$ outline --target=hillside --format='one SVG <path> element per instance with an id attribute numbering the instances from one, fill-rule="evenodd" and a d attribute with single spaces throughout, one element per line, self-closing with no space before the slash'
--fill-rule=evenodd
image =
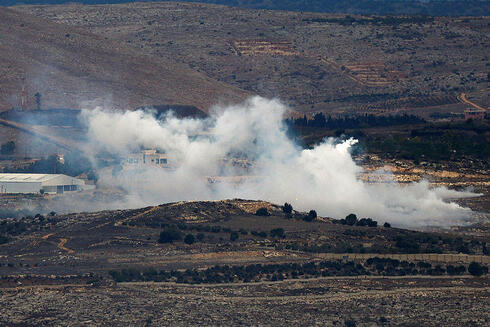
<path id="1" fill-rule="evenodd" d="M 266 97 L 279 97 L 301 112 L 358 113 L 395 113 L 409 108 L 416 113 L 427 112 L 436 108 L 446 112 L 461 112 L 468 106 L 457 99 L 463 92 L 483 107 L 488 106 L 488 71 L 489 17 L 459 18 L 420 16 L 374 17 L 243 9 L 215 5 L 163 2 L 84 6 L 75 5 L 15 7 L 20 11 L 57 22 L 86 29 L 95 34 L 125 43 L 141 52 L 158 57 L 165 61 L 177 58 L 191 68 L 212 78 Z"/>
<path id="2" fill-rule="evenodd" d="M 28 217 L 20 219 L 6 219 L 0 226 L 0 232 L 5 232 L 0 249 L 0 303 L 4 309 L 0 319 L 0 324 L 12 326 L 60 325 L 68 319 L 78 325 L 116 326 L 127 325 L 150 326 L 176 325 L 221 326 L 225 316 L 227 325 L 254 325 L 259 321 L 280 321 L 284 324 L 301 325 L 351 326 L 343 321 L 369 322 L 369 326 L 386 326 L 376 323 L 390 321 L 391 326 L 412 326 L 414 321 L 425 326 L 436 326 L 442 322 L 445 326 L 482 325 L 488 318 L 488 276 L 472 277 L 475 272 L 469 265 L 480 267 L 483 274 L 489 261 L 484 238 L 448 233 L 423 233 L 388 227 L 358 224 L 352 226 L 327 218 L 306 219 L 307 213 L 294 211 L 289 215 L 284 213 L 281 206 L 261 201 L 227 200 L 208 202 L 179 202 L 138 209 Z M 261 216 L 254 213 L 264 207 L 270 215 Z"/>
<path id="3" fill-rule="evenodd" d="M 204 111 L 219 101 L 239 101 L 245 97 L 247 93 L 234 87 L 221 83 L 192 70 L 170 58 L 160 59 L 99 35 L 77 28 L 54 23 L 6 8 L 0 8 L 0 111 L 20 104 L 21 91 L 24 77 L 29 108 L 35 107 L 34 93 L 39 92 L 42 97 L 42 107 L 82 108 L 102 104 L 125 109 L 146 105 L 175 104 L 196 106 Z"/>
<path id="4" fill-rule="evenodd" d="M 475 260 L 485 263 L 489 261 L 486 236 L 473 236 L 462 233 L 419 232 L 383 226 L 383 222 L 356 219 L 357 223 L 321 217 L 309 219 L 310 214 L 293 210 L 290 214 L 282 212 L 284 207 L 267 202 L 235 199 L 236 200 L 181 202 L 164 204 L 145 208 L 59 215 L 51 214 L 4 219 L 0 227 L 1 244 L 0 251 L 0 274 L 14 273 L 35 275 L 95 273 L 106 279 L 109 270 L 116 270 L 130 266 L 160 269 L 206 268 L 218 264 L 238 264 L 304 262 L 321 259 L 339 259 L 350 253 L 351 259 L 364 260 L 378 256 L 409 261 L 428 261 L 452 263 L 468 263 Z M 97 190 L 93 197 L 110 199 L 110 195 Z M 194 238 L 192 242 L 184 242 L 184 236 L 191 234 Z M 71 256 L 64 258 L 57 257 L 60 250 Z M 65 258 L 69 262 L 77 261 L 76 265 L 66 265 Z M 267 214 L 258 214 L 259 209 L 264 210 Z M 7 266 L 8 262 L 12 263 L 14 268 Z"/>
<path id="5" fill-rule="evenodd" d="M 368 14 L 376 14 L 380 15 L 393 14 L 415 14 L 434 15 L 465 16 L 472 15 L 477 16 L 484 15 L 488 15 L 490 11 L 490 2 L 486 0 L 428 0 L 424 1 L 418 0 L 317 0 L 310 1 L 304 0 L 264 0 L 260 1 L 252 0 L 190 0 L 186 2 L 195 2 L 219 4 L 240 7 L 262 9 L 318 12 L 341 13 Z M 5 5 L 28 4 L 55 4 L 72 3 L 75 1 L 69 0 L 4 0 Z M 135 2 L 154 2 L 159 0 L 79 0 L 75 2 L 86 4 L 111 4 Z"/>

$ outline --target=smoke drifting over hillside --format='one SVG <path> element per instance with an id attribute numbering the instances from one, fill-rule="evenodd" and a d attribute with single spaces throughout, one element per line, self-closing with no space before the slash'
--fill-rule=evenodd
<path id="1" fill-rule="evenodd" d="M 349 150 L 356 141 L 352 139 L 339 143 L 330 138 L 311 149 L 303 149 L 288 138 L 282 120 L 287 108 L 278 101 L 255 97 L 240 105 L 214 108 L 209 119 L 178 119 L 170 115 L 159 121 L 151 113 L 142 111 L 113 112 L 100 109 L 82 112 L 82 117 L 88 128 L 89 149 L 92 155 L 100 151 L 105 151 L 121 157 L 141 148 L 157 148 L 166 150 L 172 169 L 151 168 L 136 172 L 124 172 L 116 175 L 101 171 L 100 183 L 120 186 L 128 192 L 128 206 L 138 206 L 185 200 L 209 200 L 229 198 L 261 199 L 279 203 L 290 202 L 297 211 L 315 209 L 321 215 L 342 218 L 352 212 L 362 217 L 372 217 L 381 221 L 388 221 L 400 226 L 443 225 L 455 224 L 472 212 L 454 203 L 447 203 L 445 199 L 472 195 L 442 188 L 430 189 L 426 181 L 403 186 L 396 184 L 367 184 L 359 180 L 358 175 L 362 170 L 352 159 Z M 250 175 L 239 183 L 209 183 L 207 176 L 239 176 Z M 223 159 L 231 157 L 253 163 L 248 167 L 223 164 Z"/>

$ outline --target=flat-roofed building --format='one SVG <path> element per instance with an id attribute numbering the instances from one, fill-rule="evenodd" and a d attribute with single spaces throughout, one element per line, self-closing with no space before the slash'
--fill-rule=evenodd
<path id="1" fill-rule="evenodd" d="M 62 194 L 66 192 L 73 192 L 86 190 L 95 188 L 95 185 L 86 185 L 84 180 L 61 174 L 46 174 L 14 173 L 0 173 L 0 193 L 22 193 L 26 194 L 35 193 Z"/>
<path id="2" fill-rule="evenodd" d="M 166 153 L 159 152 L 153 148 L 149 150 L 143 150 L 137 153 L 133 153 L 127 156 L 123 162 L 123 167 L 127 169 L 136 168 L 141 168 L 150 166 L 157 167 L 167 168 L 169 167 Z"/>

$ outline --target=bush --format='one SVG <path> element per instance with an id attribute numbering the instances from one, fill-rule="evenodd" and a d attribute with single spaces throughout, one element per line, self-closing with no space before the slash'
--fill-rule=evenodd
<path id="1" fill-rule="evenodd" d="M 307 216 L 304 217 L 304 220 L 310 222 L 317 218 L 317 214 L 315 210 L 310 210 Z"/>
<path id="2" fill-rule="evenodd" d="M 357 221 L 356 225 L 359 226 L 377 227 L 377 221 L 374 220 L 370 218 L 363 218 L 358 221 Z"/>
<path id="3" fill-rule="evenodd" d="M 238 232 L 232 232 L 230 235 L 230 241 L 232 241 L 232 242 L 237 240 L 239 237 L 239 236 Z"/>
<path id="4" fill-rule="evenodd" d="M 173 241 L 178 241 L 182 240 L 182 232 L 175 226 L 167 226 L 160 234 L 160 236 L 158 242 L 161 243 L 173 243 Z"/>
<path id="5" fill-rule="evenodd" d="M 349 213 L 349 215 L 345 217 L 345 220 L 346 224 L 352 226 L 356 224 L 358 220 L 356 215 L 351 213 L 350 215 Z"/>
<path id="6" fill-rule="evenodd" d="M 276 237 L 285 238 L 285 233 L 283 228 L 275 228 L 277 229 L 272 229 L 270 232 L 270 236 L 272 237 Z"/>
<path id="7" fill-rule="evenodd" d="M 187 234 L 184 239 L 184 242 L 189 245 L 194 243 L 195 242 L 195 238 L 194 235 L 190 234 Z"/>
<path id="8" fill-rule="evenodd" d="M 385 222 L 383 226 L 383 227 L 387 228 L 391 228 L 391 224 L 387 222 Z"/>
<path id="9" fill-rule="evenodd" d="M 288 215 L 290 215 L 291 214 L 293 209 L 292 205 L 286 202 L 283 207 L 283 212 Z"/>
<path id="10" fill-rule="evenodd" d="M 259 216 L 270 216 L 270 214 L 267 209 L 268 208 L 263 207 L 259 208 L 256 212 L 256 215 Z"/>
<path id="11" fill-rule="evenodd" d="M 345 326 L 348 327 L 356 327 L 356 322 L 353 320 L 345 320 Z"/>
<path id="12" fill-rule="evenodd" d="M 487 273 L 488 271 L 487 267 L 485 267 L 476 262 L 471 262 L 469 266 L 468 267 L 468 271 L 471 275 L 476 276 L 482 276 L 482 275 Z"/>

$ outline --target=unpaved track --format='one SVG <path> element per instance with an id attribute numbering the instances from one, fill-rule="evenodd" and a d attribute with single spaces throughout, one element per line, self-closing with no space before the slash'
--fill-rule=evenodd
<path id="1" fill-rule="evenodd" d="M 122 225 L 123 222 L 129 221 L 135 219 L 137 219 L 159 208 L 159 206 L 155 206 L 143 212 L 138 214 L 124 219 L 116 222 L 114 225 L 114 226 L 118 226 Z"/>
<path id="2" fill-rule="evenodd" d="M 465 93 L 461 93 L 461 95 L 459 97 L 461 101 L 470 105 L 477 109 L 484 111 L 487 111 L 486 108 L 483 107 L 471 101 L 466 98 L 466 94 Z"/>
<path id="3" fill-rule="evenodd" d="M 63 238 L 61 238 L 59 243 L 57 245 L 58 248 L 67 252 L 71 254 L 72 253 L 76 252 L 75 251 L 64 246 L 68 240 L 69 239 Z"/>
<path id="4" fill-rule="evenodd" d="M 31 135 L 38 137 L 43 140 L 53 144 L 62 148 L 68 151 L 72 151 L 78 147 L 72 142 L 67 143 L 66 140 L 63 140 L 57 137 L 52 136 L 38 130 L 31 126 L 26 125 L 4 119 L 0 119 L 0 125 L 4 125 L 8 127 L 14 128 Z"/>

